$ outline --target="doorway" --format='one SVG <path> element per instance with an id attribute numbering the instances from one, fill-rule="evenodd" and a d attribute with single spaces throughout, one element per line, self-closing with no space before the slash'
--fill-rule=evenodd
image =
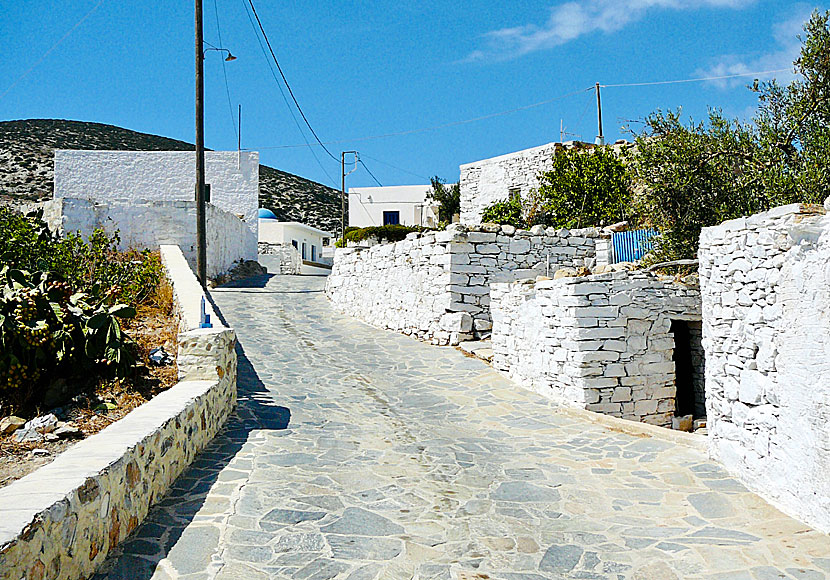
<path id="1" fill-rule="evenodd" d="M 675 415 L 680 416 L 691 415 L 695 418 L 705 417 L 705 394 L 703 369 L 704 361 L 701 342 L 702 326 L 701 321 L 672 320 L 670 331 L 674 339 L 673 360 L 675 364 L 676 408 Z"/>

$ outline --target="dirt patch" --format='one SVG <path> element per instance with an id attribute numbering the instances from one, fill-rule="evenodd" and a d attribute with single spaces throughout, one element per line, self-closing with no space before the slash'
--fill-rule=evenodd
<path id="1" fill-rule="evenodd" d="M 167 304 L 160 306 L 138 306 L 136 318 L 125 321 L 124 329 L 137 344 L 137 357 L 139 362 L 134 376 L 124 379 L 103 380 L 91 386 L 69 403 L 57 409 L 42 409 L 40 414 L 52 412 L 58 419 L 78 428 L 80 432 L 76 438 L 34 442 L 17 442 L 12 434 L 0 436 L 0 488 L 51 462 L 61 453 L 78 441 L 100 431 L 159 393 L 177 384 L 177 367 L 175 363 L 165 366 L 150 365 L 149 356 L 151 349 L 161 346 L 172 355 L 176 355 L 176 332 L 177 324 L 171 313 L 171 307 Z"/>

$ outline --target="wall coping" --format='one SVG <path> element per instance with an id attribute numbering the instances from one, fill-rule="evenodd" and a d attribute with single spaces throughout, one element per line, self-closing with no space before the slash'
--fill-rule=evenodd
<path id="1" fill-rule="evenodd" d="M 180 330 L 187 331 L 201 328 L 201 304 L 203 297 L 205 302 L 205 312 L 210 315 L 210 319 L 214 329 L 222 330 L 226 328 L 215 312 L 211 303 L 195 275 L 188 264 L 179 246 L 175 245 L 161 245 L 160 250 L 162 262 L 172 283 L 174 297 L 181 323 Z"/>

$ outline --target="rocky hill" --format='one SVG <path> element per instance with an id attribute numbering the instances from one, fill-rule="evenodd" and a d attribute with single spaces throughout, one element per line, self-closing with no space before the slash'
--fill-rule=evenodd
<path id="1" fill-rule="evenodd" d="M 23 204 L 52 197 L 54 168 L 53 149 L 118 150 L 193 150 L 194 145 L 182 141 L 99 123 L 45 119 L 24 120 L 0 122 L 0 204 Z M 310 180 L 266 166 L 260 165 L 260 206 L 271 209 L 280 220 L 297 221 L 332 232 L 338 230 L 340 215 L 340 191 Z"/>

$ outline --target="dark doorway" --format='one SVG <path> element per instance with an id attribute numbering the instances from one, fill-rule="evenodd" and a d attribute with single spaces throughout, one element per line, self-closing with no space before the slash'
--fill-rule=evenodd
<path id="1" fill-rule="evenodd" d="M 676 403 L 676 416 L 695 415 L 695 409 L 694 366 L 693 367 L 691 335 L 688 321 L 678 320 L 672 320 L 670 331 L 674 338 L 674 347 L 673 358 L 675 365 Z"/>

